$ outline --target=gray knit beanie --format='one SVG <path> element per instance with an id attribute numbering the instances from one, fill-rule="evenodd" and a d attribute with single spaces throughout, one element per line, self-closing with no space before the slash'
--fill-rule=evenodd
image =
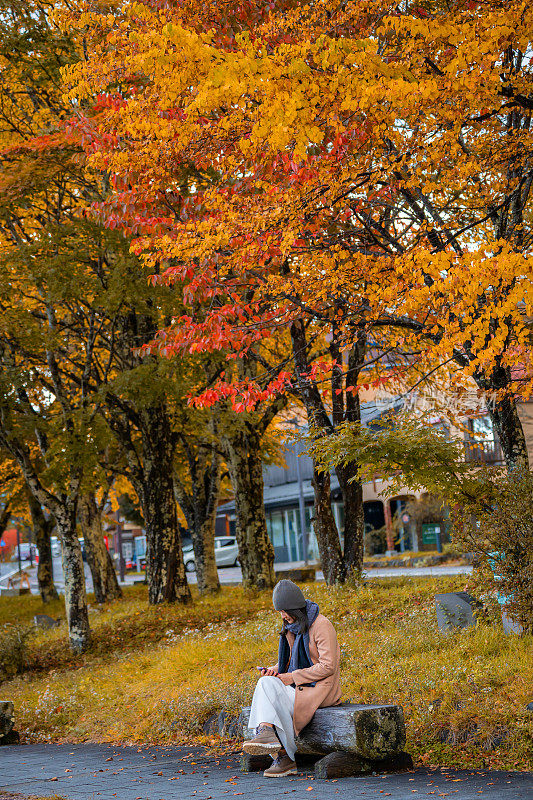
<path id="1" fill-rule="evenodd" d="M 278 611 L 304 608 L 306 605 L 306 600 L 302 592 L 296 584 L 286 578 L 277 583 L 273 591 L 273 601 L 274 609 Z"/>

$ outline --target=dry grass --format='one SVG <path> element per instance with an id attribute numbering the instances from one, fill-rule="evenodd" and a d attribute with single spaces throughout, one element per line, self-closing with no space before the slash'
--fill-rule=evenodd
<path id="1" fill-rule="evenodd" d="M 251 598 L 236 589 L 233 603 L 224 595 L 200 599 L 196 596 L 195 602 L 188 606 L 173 605 L 149 606 L 147 600 L 147 589 L 143 586 L 126 587 L 123 600 L 101 606 L 95 605 L 93 596 L 89 595 L 89 610 L 92 632 L 92 646 L 89 652 L 81 656 L 73 656 L 66 645 L 66 629 L 64 603 L 60 600 L 45 606 L 37 596 L 9 598 L 0 598 L 0 626 L 15 623 L 21 631 L 27 631 L 32 624 L 34 615 L 44 613 L 63 622 L 59 628 L 30 638 L 26 656 L 26 672 L 33 673 L 72 669 L 115 658 L 119 654 L 126 654 L 152 647 L 168 640 L 169 631 L 176 633 L 188 628 L 198 629 L 230 619 L 243 619 L 270 605 L 269 597 Z"/>
<path id="2" fill-rule="evenodd" d="M 102 611 L 92 611 L 96 650 L 80 659 L 59 661 L 49 673 L 29 672 L 1 686 L 1 695 L 16 702 L 18 728 L 25 739 L 47 741 L 181 742 L 195 736 L 201 741 L 201 725 L 211 713 L 223 709 L 233 714 L 249 702 L 257 674 L 254 666 L 275 661 L 279 620 L 270 607 L 270 595 L 247 596 L 239 588 L 227 588 L 215 598 L 197 600 L 193 606 L 148 608 L 143 587 L 135 587 L 125 599 Z M 533 714 L 524 708 L 533 698 L 533 638 L 506 637 L 501 628 L 486 621 L 474 629 L 443 636 L 436 627 L 433 599 L 435 592 L 465 589 L 465 577 L 430 579 L 396 579 L 368 582 L 363 589 L 331 589 L 323 585 L 305 586 L 336 625 L 343 653 L 342 666 L 344 697 L 363 702 L 399 702 L 405 709 L 408 732 L 408 749 L 420 762 L 468 767 L 533 768 Z M 31 645 L 30 662 L 44 664 L 53 661 L 50 655 L 64 649 L 64 631 L 38 635 Z M 102 647 L 110 631 L 115 631 L 112 646 Z M 30 598 L 16 598 L 21 605 Z"/>

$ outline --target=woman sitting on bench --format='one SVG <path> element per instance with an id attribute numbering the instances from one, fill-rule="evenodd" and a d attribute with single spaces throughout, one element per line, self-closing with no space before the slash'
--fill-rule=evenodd
<path id="1" fill-rule="evenodd" d="M 247 754 L 270 754 L 275 762 L 263 773 L 267 777 L 281 777 L 297 773 L 295 758 L 296 748 L 295 737 L 311 720 L 317 708 L 336 705 L 340 702 L 340 651 L 335 630 L 331 622 L 319 612 L 318 604 L 305 599 L 300 589 L 291 580 L 281 580 L 273 590 L 273 605 L 283 618 L 283 628 L 280 634 L 278 662 L 274 667 L 258 667 L 261 672 L 254 694 L 248 727 L 258 729 L 254 738 L 244 743 L 243 748 Z"/>

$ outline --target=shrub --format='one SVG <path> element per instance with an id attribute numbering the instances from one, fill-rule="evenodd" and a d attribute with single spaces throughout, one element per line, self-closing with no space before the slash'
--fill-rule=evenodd
<path id="1" fill-rule="evenodd" d="M 465 555 L 463 548 L 459 547 L 459 543 L 456 541 L 450 542 L 444 544 L 442 548 L 442 554 L 450 559 L 456 559 L 460 558 Z"/>
<path id="2" fill-rule="evenodd" d="M 518 467 L 509 473 L 503 470 L 490 471 L 486 470 L 479 475 L 479 489 L 475 496 L 464 500 L 462 506 L 454 510 L 454 542 L 473 552 L 478 567 L 485 579 L 486 584 L 497 592 L 504 601 L 503 606 L 506 612 L 523 627 L 525 633 L 533 633 L 533 473 Z"/>
<path id="3" fill-rule="evenodd" d="M 0 627 L 0 682 L 11 678 L 24 670 L 26 657 L 28 640 L 33 631 L 33 627 L 27 627 L 16 624 L 7 623 Z"/>
<path id="4" fill-rule="evenodd" d="M 310 450 L 324 470 L 338 465 L 357 464 L 359 476 L 363 479 L 376 474 L 388 477 L 389 483 L 382 495 L 389 496 L 409 486 L 411 490 L 424 490 L 446 502 L 454 519 L 454 544 L 473 554 L 477 565 L 486 579 L 486 586 L 497 591 L 504 600 L 504 608 L 511 618 L 522 625 L 525 633 L 533 633 L 533 475 L 527 470 L 518 466 L 507 472 L 504 468 L 490 469 L 465 460 L 462 441 L 448 437 L 447 433 L 418 418 L 398 416 L 364 428 L 360 424 L 348 423 L 340 426 L 335 434 L 316 439 Z"/>
<path id="5" fill-rule="evenodd" d="M 365 556 L 372 556 L 378 553 L 384 553 L 387 548 L 387 530 L 384 525 L 382 528 L 365 530 L 365 537 L 364 542 L 365 550 L 364 552 Z"/>

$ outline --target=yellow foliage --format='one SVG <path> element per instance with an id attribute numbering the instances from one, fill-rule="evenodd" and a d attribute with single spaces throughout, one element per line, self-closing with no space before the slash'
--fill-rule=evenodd
<path id="1" fill-rule="evenodd" d="M 323 585 L 303 586 L 304 592 L 313 597 L 337 627 L 342 653 L 343 696 L 361 702 L 401 702 L 406 715 L 409 751 L 422 763 L 441 763 L 475 768 L 484 764 L 502 768 L 530 769 L 533 757 L 531 746 L 532 721 L 525 708 L 533 679 L 533 640 L 505 635 L 500 626 L 482 623 L 477 628 L 444 635 L 437 630 L 434 607 L 434 592 L 465 589 L 465 577 L 369 581 L 362 590 L 328 588 Z M 275 662 L 280 618 L 271 610 L 270 594 L 248 597 L 239 589 L 225 588 L 219 597 L 199 600 L 194 609 L 194 622 L 186 624 L 193 610 L 169 607 L 148 610 L 146 600 L 130 594 L 100 612 L 93 611 L 91 623 L 96 635 L 102 627 L 122 625 L 123 632 L 134 620 L 155 622 L 160 615 L 160 638 L 129 650 L 108 651 L 102 658 L 87 654 L 82 662 L 30 679 L 17 678 L 8 684 L 8 694 L 15 701 L 21 734 L 33 740 L 144 742 L 176 743 L 205 740 L 200 727 L 210 714 L 223 709 L 234 715 L 249 702 L 257 676 L 255 666 Z M 503 727 L 509 731 L 508 738 L 493 750 L 487 745 Z M 35 646 L 50 647 L 50 636 L 59 639 L 65 634 L 54 632 L 42 636 Z M 467 740 L 455 745 L 440 742 L 448 734 Z M 474 735 L 465 736 L 474 721 L 478 726 Z"/>
<path id="2" fill-rule="evenodd" d="M 533 142 L 530 104 L 532 69 L 528 54 L 533 36 L 533 9 L 525 0 L 483 4 L 459 0 L 402 6 L 376 0 L 332 6 L 325 0 L 311 4 L 246 5 L 214 1 L 200 5 L 187 2 L 159 8 L 138 2 L 122 4 L 103 16 L 97 3 L 80 1 L 75 12 L 60 15 L 61 24 L 81 28 L 89 42 L 87 57 L 63 70 L 68 98 L 82 103 L 110 90 L 110 74 L 120 102 L 99 113 L 90 147 L 93 167 L 105 168 L 156 209 L 162 191 L 176 215 L 161 226 L 145 225 L 133 247 L 150 264 L 176 262 L 215 266 L 219 279 L 247 282 L 250 268 L 261 269 L 262 281 L 253 299 L 297 298 L 297 307 L 317 318 L 342 306 L 345 315 L 335 321 L 349 340 L 354 322 L 367 328 L 386 347 L 400 347 L 419 353 L 418 374 L 429 370 L 429 365 L 455 363 L 480 384 L 502 365 L 507 372 L 505 391 L 529 395 L 533 367 L 526 339 L 526 317 L 533 308 L 529 153 Z M 171 190 L 178 185 L 197 205 L 184 212 Z"/>

